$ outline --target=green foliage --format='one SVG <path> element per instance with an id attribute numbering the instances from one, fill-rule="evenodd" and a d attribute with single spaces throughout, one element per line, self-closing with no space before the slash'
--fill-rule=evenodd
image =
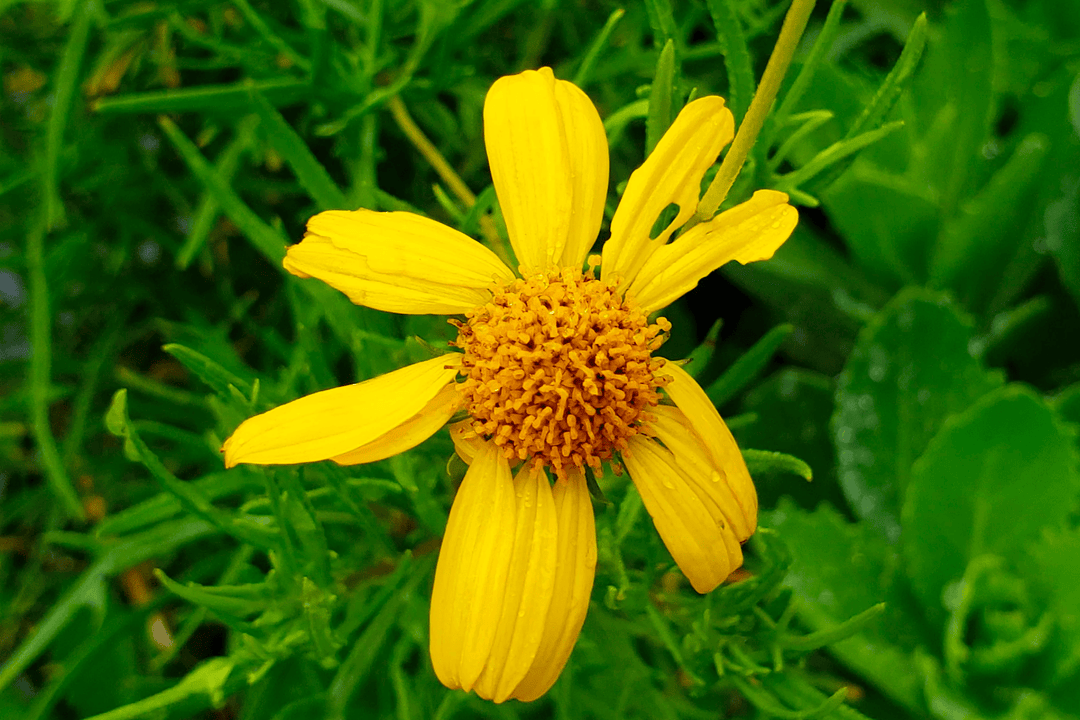
<path id="1" fill-rule="evenodd" d="M 1080 718 L 1080 479 L 1077 464 L 1080 386 L 1080 72 L 1080 4 L 1053 0 L 853 0 L 819 4 L 784 85 L 724 208 L 765 187 L 787 191 L 803 215 L 795 234 L 769 262 L 728 267 L 666 313 L 676 327 L 669 346 L 728 418 L 759 488 L 762 527 L 746 546 L 746 574 L 703 597 L 690 590 L 658 538 L 628 477 L 597 479 L 598 572 L 586 626 L 561 680 L 538 703 L 494 705 L 439 685 L 427 657 L 427 612 L 436 553 L 460 470 L 445 432 L 405 455 L 365 466 L 223 470 L 220 444 L 244 418 L 310 392 L 374 376 L 425 357 L 453 336 L 442 318 L 392 316 L 354 306 L 324 284 L 285 273 L 280 260 L 315 211 L 353 207 L 421 212 L 479 238 L 487 212 L 501 223 L 482 144 L 482 98 L 495 77 L 546 64 L 581 86 L 599 107 L 611 145 L 612 185 L 601 240 L 623 185 L 690 98 L 720 93 L 740 122 L 750 104 L 788 4 L 771 0 L 605 2 L 256 0 L 161 2 L 62 0 L 0 3 L 3 131 L 0 140 L 0 717 L 21 719 L 457 717 L 660 718 Z M 476 199 L 468 202 L 419 149 L 391 107 L 399 101 Z"/>

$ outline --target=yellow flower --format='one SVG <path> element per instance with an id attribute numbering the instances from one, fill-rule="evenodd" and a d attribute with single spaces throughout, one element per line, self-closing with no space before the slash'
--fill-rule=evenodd
<path id="1" fill-rule="evenodd" d="M 450 427 L 456 450 L 470 465 L 450 511 L 432 592 L 429 651 L 440 681 L 496 701 L 537 699 L 555 682 L 575 644 L 588 607 L 596 560 L 594 520 L 584 470 L 620 457 L 671 555 L 699 593 L 710 592 L 742 563 L 741 543 L 755 530 L 758 499 L 734 438 L 699 385 L 680 367 L 652 356 L 670 325 L 662 318 L 650 325 L 647 316 L 668 305 L 725 262 L 767 260 L 790 234 L 798 219 L 785 194 L 768 190 L 669 241 L 695 211 L 702 177 L 734 135 L 733 117 L 720 97 L 705 96 L 686 105 L 643 165 L 631 175 L 602 250 L 601 276 L 582 269 L 600 228 L 608 187 L 607 140 L 597 111 L 583 91 L 544 68 L 496 80 L 484 106 L 485 141 L 495 189 L 519 266 L 519 278 L 487 248 L 455 230 L 425 217 L 400 212 L 330 211 L 313 217 L 302 242 L 290 248 L 284 266 L 297 276 L 319 278 L 361 305 L 395 313 L 463 314 L 455 351 L 361 383 L 316 393 L 245 421 L 224 445 L 225 464 L 286 464 L 330 460 L 345 465 L 378 461 L 422 443 L 463 407 L 471 417 Z M 677 204 L 677 217 L 653 239 L 649 236 L 661 211 Z"/>

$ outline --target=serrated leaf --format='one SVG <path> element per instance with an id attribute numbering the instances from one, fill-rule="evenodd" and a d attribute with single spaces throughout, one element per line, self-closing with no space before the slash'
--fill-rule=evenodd
<path id="1" fill-rule="evenodd" d="M 1074 506 L 1080 483 L 1072 437 L 1048 405 L 1028 388 L 1011 385 L 993 393 L 946 423 L 914 466 L 902 513 L 904 558 L 913 589 L 932 622 L 941 623 L 945 615 L 942 594 L 947 585 L 961 579 L 971 559 L 984 554 L 998 555 L 1017 566 L 1027 560 L 1026 550 L 1044 531 L 1063 527 Z"/>
<path id="2" fill-rule="evenodd" d="M 981 396 L 1002 384 L 999 375 L 987 372 L 969 350 L 971 326 L 944 295 L 911 288 L 897 295 L 862 332 L 838 382 L 836 413 L 830 425 L 837 453 L 839 482 L 854 513 L 882 533 L 890 542 L 899 539 L 900 510 L 912 465 L 948 416 L 963 410 Z"/>

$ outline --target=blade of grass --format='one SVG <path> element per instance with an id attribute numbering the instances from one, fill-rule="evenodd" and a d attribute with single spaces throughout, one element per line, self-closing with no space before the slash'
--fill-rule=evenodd
<path id="1" fill-rule="evenodd" d="M 174 495 L 189 513 L 206 521 L 224 533 L 232 536 L 238 540 L 264 549 L 279 550 L 281 545 L 281 535 L 273 530 L 241 520 L 238 516 L 217 507 L 191 483 L 182 482 L 172 474 L 142 440 L 134 425 L 127 416 L 126 389 L 120 389 L 114 396 L 112 404 L 106 416 L 106 424 L 110 432 L 131 443 L 140 461 L 163 490 Z"/>
<path id="2" fill-rule="evenodd" d="M 241 111 L 249 109 L 251 88 L 255 88 L 277 107 L 289 105 L 299 101 L 311 91 L 308 81 L 287 78 L 261 81 L 245 81 L 230 85 L 213 85 L 130 94 L 98 99 L 93 105 L 94 111 L 104 114 L 129 113 L 164 113 L 212 110 L 219 113 Z"/>
<path id="3" fill-rule="evenodd" d="M 46 160 L 43 178 L 47 225 L 50 230 L 64 223 L 64 211 L 59 192 L 59 164 L 64 135 L 77 85 L 83 56 L 88 42 L 90 25 L 90 2 L 86 0 L 75 8 L 72 27 L 54 75 L 56 79 L 55 94 L 46 134 Z"/>
<path id="4" fill-rule="evenodd" d="M 728 94 L 727 103 L 735 118 L 736 126 L 740 124 L 755 90 L 755 82 L 745 34 L 738 19 L 732 0 L 707 0 L 707 5 L 720 41 L 725 45 L 723 56 L 728 82 Z"/>
<path id="5" fill-rule="evenodd" d="M 600 53 L 607 43 L 616 25 L 625 14 L 625 9 L 619 8 L 612 12 L 583 57 L 577 71 L 574 76 L 572 82 L 579 87 L 583 87 L 588 84 L 592 70 Z"/>
<path id="6" fill-rule="evenodd" d="M 650 154 L 670 125 L 676 111 L 674 93 L 675 78 L 677 70 L 674 41 L 669 39 L 664 45 L 659 57 L 649 99 L 649 110 L 646 120 L 646 155 Z"/>
<path id="7" fill-rule="evenodd" d="M 808 88 L 827 51 L 831 48 L 839 30 L 841 17 L 848 0 L 834 0 L 830 7 L 824 24 L 797 76 L 770 121 L 779 126 L 783 124 Z"/>
<path id="8" fill-rule="evenodd" d="M 172 522 L 163 523 L 148 531 L 131 537 L 109 547 L 49 609 L 45 616 L 36 623 L 35 630 L 16 650 L 0 669 L 0 690 L 6 687 L 34 661 L 63 629 L 81 607 L 97 607 L 106 599 L 105 579 L 151 558 L 166 554 L 189 543 L 217 534 L 218 530 L 200 518 L 188 517 Z"/>
<path id="9" fill-rule="evenodd" d="M 781 177 L 775 188 L 783 192 L 791 192 L 832 166 L 836 166 L 865 148 L 904 126 L 904 122 L 897 120 L 852 138 L 839 140 L 820 152 L 811 160 L 801 167 Z"/>
<path id="10" fill-rule="evenodd" d="M 220 208 L 215 192 L 205 190 L 196 211 L 191 231 L 176 256 L 176 267 L 181 270 L 185 270 L 205 244 L 217 218 Z M 226 182 L 230 181 L 237 169 L 243 153 L 250 147 L 254 137 L 253 132 L 256 124 L 254 115 L 238 123 L 235 137 L 221 153 L 214 165 L 215 172 Z"/>
<path id="11" fill-rule="evenodd" d="M 774 328 L 737 360 L 718 378 L 706 387 L 706 393 L 715 406 L 721 406 L 733 397 L 758 375 L 772 358 L 782 344 L 795 329 L 792 325 L 784 324 Z"/>
<path id="12" fill-rule="evenodd" d="M 305 189 L 321 210 L 349 208 L 345 196 L 323 166 L 315 157 L 303 139 L 285 120 L 273 106 L 258 90 L 253 88 L 251 94 L 253 108 L 258 115 L 269 140 L 273 146 L 293 171 L 301 185 Z"/>

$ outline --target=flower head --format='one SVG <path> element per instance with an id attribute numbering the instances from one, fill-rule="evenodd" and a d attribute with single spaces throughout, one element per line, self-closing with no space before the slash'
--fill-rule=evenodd
<path id="1" fill-rule="evenodd" d="M 741 543 L 755 530 L 758 499 L 734 438 L 703 391 L 681 367 L 653 356 L 671 326 L 662 318 L 648 319 L 722 264 L 767 259 L 788 238 L 798 219 L 783 192 L 759 191 L 748 201 L 669 240 L 695 211 L 703 175 L 733 136 L 734 122 L 720 97 L 707 96 L 688 103 L 643 165 L 631 175 L 602 250 L 599 278 L 585 262 L 599 232 L 608 188 L 607 142 L 599 116 L 584 92 L 545 68 L 496 80 L 484 104 L 485 139 L 493 181 L 518 266 L 517 275 L 486 247 L 451 228 L 421 216 L 401 212 L 329 211 L 312 218 L 303 241 L 289 249 L 284 267 L 300 277 L 316 277 L 345 293 L 356 303 L 395 313 L 462 314 L 455 351 L 355 385 L 315 393 L 245 421 L 225 443 L 225 463 L 286 464 L 330 459 L 340 464 L 370 463 L 409 449 L 432 435 L 463 407 L 471 417 L 450 426 L 457 453 L 470 465 L 450 512 L 436 573 L 431 606 L 431 659 L 440 681 L 496 701 L 536 699 L 556 680 L 576 641 L 588 607 L 596 559 L 595 530 L 585 471 L 621 459 L 670 553 L 698 592 L 710 592 L 742 563 Z M 652 232 L 660 213 L 674 203 L 678 214 L 658 235 Z"/>

